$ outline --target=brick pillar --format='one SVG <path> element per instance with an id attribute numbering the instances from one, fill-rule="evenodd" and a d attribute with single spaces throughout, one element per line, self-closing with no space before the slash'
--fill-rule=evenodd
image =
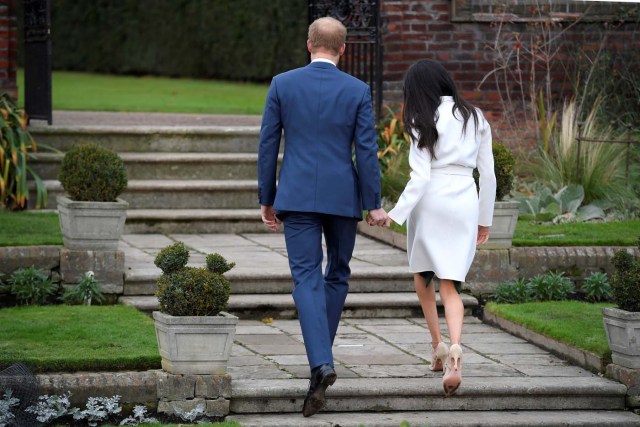
<path id="1" fill-rule="evenodd" d="M 18 91 L 17 88 L 17 30 L 17 0 L 0 0 L 0 77 L 1 93 L 8 92 L 14 101 L 17 100 Z"/>

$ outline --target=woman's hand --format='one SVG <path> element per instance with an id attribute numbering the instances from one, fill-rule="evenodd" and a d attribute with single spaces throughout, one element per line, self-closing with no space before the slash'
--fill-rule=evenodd
<path id="1" fill-rule="evenodd" d="M 479 246 L 487 242 L 489 238 L 489 235 L 490 227 L 482 226 L 479 225 L 478 228 L 477 242 L 477 246 Z"/>

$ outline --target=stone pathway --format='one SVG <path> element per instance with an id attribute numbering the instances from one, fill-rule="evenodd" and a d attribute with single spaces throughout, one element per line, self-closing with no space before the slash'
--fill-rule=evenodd
<path id="1" fill-rule="evenodd" d="M 415 316 L 383 317 L 370 316 L 363 318 L 343 317 L 334 346 L 334 356 L 339 380 L 327 393 L 328 400 L 325 410 L 311 419 L 303 419 L 300 412 L 308 383 L 309 371 L 298 320 L 283 319 L 240 320 L 229 365 L 232 381 L 231 418 L 246 426 L 397 426 L 404 420 L 410 420 L 411 425 L 584 425 L 605 426 L 640 425 L 640 417 L 623 410 L 626 387 L 567 362 L 560 357 L 471 316 L 466 316 L 463 337 L 464 381 L 459 393 L 452 398 L 443 398 L 441 374 L 429 371 L 430 337 L 423 318 Z M 153 235 L 131 234 L 123 236 L 120 248 L 125 251 L 127 274 L 157 276 L 159 272 L 152 260 L 160 249 L 180 239 L 191 249 L 190 265 L 204 265 L 205 253 L 218 252 L 238 265 L 227 274 L 239 279 L 261 275 L 279 277 L 280 283 L 273 292 L 281 293 L 280 297 L 292 299 L 282 288 L 291 286 L 283 234 L 185 234 Z M 352 265 L 354 275 L 386 270 L 406 270 L 406 253 L 358 234 Z M 409 275 L 396 284 L 410 295 L 412 287 Z M 379 295 L 384 293 L 361 289 L 349 296 Z M 440 324 L 446 340 L 448 327 L 442 317 Z M 269 284 L 253 283 L 251 287 L 269 289 Z"/>

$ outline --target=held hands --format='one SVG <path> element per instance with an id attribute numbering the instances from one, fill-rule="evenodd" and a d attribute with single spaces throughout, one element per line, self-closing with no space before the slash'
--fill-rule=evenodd
<path id="1" fill-rule="evenodd" d="M 262 220 L 269 230 L 276 232 L 280 230 L 279 224 L 281 224 L 281 220 L 278 219 L 275 214 L 275 211 L 272 206 L 268 205 L 261 205 Z"/>
<path id="2" fill-rule="evenodd" d="M 487 242 L 489 238 L 489 235 L 490 227 L 482 226 L 478 225 L 477 246 L 479 246 Z"/>
<path id="3" fill-rule="evenodd" d="M 365 221 L 371 226 L 378 225 L 376 226 L 389 227 L 392 220 L 387 214 L 384 209 L 380 208 L 378 209 L 374 209 L 369 211 Z"/>

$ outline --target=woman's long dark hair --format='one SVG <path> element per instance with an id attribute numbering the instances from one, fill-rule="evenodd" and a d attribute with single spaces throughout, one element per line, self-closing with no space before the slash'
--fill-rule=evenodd
<path id="1" fill-rule="evenodd" d="M 404 121 L 405 129 L 410 135 L 411 129 L 416 130 L 418 135 L 418 147 L 427 149 L 433 158 L 435 158 L 435 148 L 438 138 L 438 132 L 436 128 L 437 116 L 437 110 L 441 102 L 440 96 L 452 96 L 454 101 L 453 114 L 457 109 L 463 117 L 463 132 L 466 132 L 466 128 L 469 118 L 473 117 L 476 130 L 478 125 L 478 116 L 475 108 L 459 95 L 454 82 L 444 67 L 436 61 L 428 59 L 423 59 L 411 66 L 405 77 L 403 90 L 404 96 Z"/>

